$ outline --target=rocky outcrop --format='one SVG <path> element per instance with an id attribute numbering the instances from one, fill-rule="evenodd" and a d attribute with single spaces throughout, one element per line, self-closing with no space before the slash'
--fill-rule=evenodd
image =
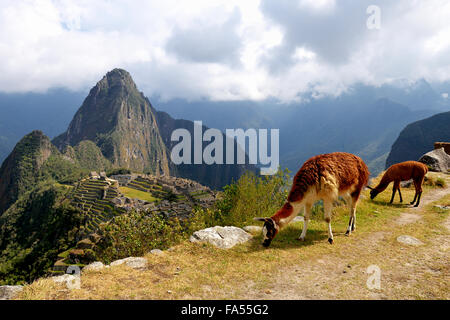
<path id="1" fill-rule="evenodd" d="M 19 285 L 15 285 L 17 286 L 0 286 L 0 300 L 10 300 L 15 298 L 23 289 L 23 287 Z"/>
<path id="2" fill-rule="evenodd" d="M 85 140 L 93 141 L 101 150 L 104 156 L 116 167 L 127 168 L 141 172 L 148 171 L 155 172 L 159 170 L 168 175 L 170 170 L 165 146 L 161 138 L 155 116 L 150 103 L 137 88 L 131 76 L 127 71 L 120 69 L 114 69 L 103 77 L 90 92 L 83 104 L 75 115 L 69 126 L 67 131 L 53 140 L 54 144 L 62 151 L 67 145 L 74 146 Z"/>
<path id="3" fill-rule="evenodd" d="M 450 142 L 435 142 L 434 145 L 434 149 L 437 149 L 444 148 L 444 151 L 448 154 L 450 155 Z"/>
<path id="4" fill-rule="evenodd" d="M 146 259 L 142 257 L 130 257 L 122 259 L 111 262 L 110 266 L 112 267 L 125 264 L 127 266 L 134 269 L 145 269 L 147 265 L 147 259 Z"/>
<path id="5" fill-rule="evenodd" d="M 105 266 L 102 262 L 96 261 L 98 262 L 93 262 L 86 266 L 82 269 L 83 272 L 90 271 L 97 271 L 101 270 L 105 268 Z"/>
<path id="6" fill-rule="evenodd" d="M 191 242 L 198 242 L 209 243 L 219 248 L 224 249 L 228 249 L 233 247 L 238 244 L 246 242 L 252 238 L 250 234 L 244 231 L 243 229 L 232 226 L 220 227 L 222 226 L 217 226 L 205 229 L 194 232 L 190 239 Z"/>
<path id="7" fill-rule="evenodd" d="M 397 241 L 403 244 L 415 246 L 419 246 L 424 244 L 423 242 L 411 236 L 407 235 L 402 235 L 398 237 L 397 236 Z"/>
<path id="8" fill-rule="evenodd" d="M 449 169 L 450 171 L 450 155 L 447 154 L 444 150 L 444 148 L 440 148 L 429 152 L 422 156 L 419 160 L 419 162 L 421 162 L 425 164 L 429 167 L 431 171 L 440 172 L 448 172 Z"/>

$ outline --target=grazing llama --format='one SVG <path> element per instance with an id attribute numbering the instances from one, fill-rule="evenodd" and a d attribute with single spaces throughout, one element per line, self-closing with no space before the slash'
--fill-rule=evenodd
<path id="1" fill-rule="evenodd" d="M 356 224 L 356 208 L 358 200 L 362 190 L 367 184 L 369 177 L 369 171 L 362 159 L 352 154 L 340 152 L 325 154 L 316 156 L 305 162 L 294 178 L 292 187 L 287 200 L 283 207 L 279 210 L 270 218 L 254 218 L 258 221 L 264 221 L 263 232 L 264 240 L 263 245 L 267 248 L 280 229 L 287 225 L 300 211 L 304 206 L 304 226 L 301 234 L 299 240 L 304 241 L 311 212 L 312 207 L 316 201 L 322 199 L 324 203 L 324 214 L 325 220 L 328 224 L 328 240 L 331 245 L 333 242 L 333 236 L 331 226 L 332 205 L 340 196 L 344 198 L 350 207 L 350 217 L 349 224 L 346 235 L 350 235 L 355 228 Z"/>
<path id="2" fill-rule="evenodd" d="M 421 196 L 422 192 L 422 185 L 425 176 L 428 171 L 428 167 L 424 164 L 420 162 L 414 161 L 408 161 L 396 164 L 395 164 L 388 168 L 384 174 L 379 184 L 375 188 L 369 187 L 367 188 L 371 189 L 370 193 L 371 199 L 373 199 L 381 192 L 385 190 L 392 181 L 394 181 L 393 190 L 392 196 L 390 202 L 392 205 L 394 198 L 397 189 L 400 197 L 400 202 L 404 202 L 403 201 L 400 189 L 400 181 L 406 181 L 412 179 L 415 187 L 415 193 L 414 200 L 410 203 L 413 204 L 416 202 L 415 207 L 419 206 Z"/>

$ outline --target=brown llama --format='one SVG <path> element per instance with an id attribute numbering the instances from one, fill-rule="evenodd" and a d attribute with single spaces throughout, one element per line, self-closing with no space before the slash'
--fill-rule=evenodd
<path id="1" fill-rule="evenodd" d="M 333 236 L 331 226 L 332 205 L 340 196 L 344 198 L 349 205 L 350 209 L 350 217 L 349 224 L 346 235 L 350 235 L 355 230 L 356 222 L 356 207 L 362 190 L 367 184 L 370 175 L 367 167 L 362 159 L 352 154 L 340 152 L 325 154 L 316 156 L 306 161 L 294 177 L 292 186 L 287 201 L 282 208 L 269 218 L 254 218 L 258 221 L 264 221 L 263 232 L 264 240 L 263 245 L 267 248 L 280 229 L 287 225 L 300 211 L 304 206 L 304 226 L 301 234 L 299 240 L 304 241 L 312 207 L 316 201 L 322 199 L 324 204 L 324 214 L 325 220 L 328 224 L 328 240 L 331 245 L 333 242 Z"/>
<path id="2" fill-rule="evenodd" d="M 372 200 L 381 192 L 385 190 L 392 181 L 394 182 L 392 196 L 390 202 L 392 205 L 396 191 L 398 190 L 400 202 L 404 202 L 403 201 L 400 189 L 400 181 L 406 181 L 412 179 L 415 187 L 415 193 L 414 200 L 409 204 L 414 204 L 416 201 L 415 207 L 419 206 L 421 196 L 422 192 L 422 185 L 425 176 L 428 171 L 428 167 L 424 164 L 420 162 L 414 161 L 408 161 L 396 164 L 395 164 L 388 168 L 384 174 L 380 182 L 375 188 L 367 187 L 371 189 L 370 194 Z"/>

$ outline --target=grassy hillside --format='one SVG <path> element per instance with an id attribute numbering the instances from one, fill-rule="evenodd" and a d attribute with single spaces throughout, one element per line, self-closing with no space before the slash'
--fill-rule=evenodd
<path id="1" fill-rule="evenodd" d="M 83 214 L 66 203 L 62 202 L 70 189 L 52 182 L 43 182 L 21 196 L 18 201 L 0 216 L 0 284 L 13 284 L 33 281 L 36 277 L 44 276 L 47 270 L 54 262 L 59 252 L 63 251 L 76 243 L 76 235 L 84 217 Z"/>
<path id="2" fill-rule="evenodd" d="M 368 190 L 365 191 L 357 210 L 357 230 L 349 237 L 344 236 L 348 221 L 348 209 L 342 204 L 335 208 L 332 223 L 335 236 L 335 245 L 328 245 L 326 225 L 319 207 L 310 223 L 306 242 L 296 241 L 302 229 L 302 222 L 292 223 L 276 237 L 269 249 L 261 247 L 262 237 L 258 233 L 251 241 L 228 250 L 221 250 L 209 245 L 195 244 L 185 241 L 160 255 L 147 254 L 148 268 L 136 272 L 125 265 L 82 273 L 80 289 L 70 290 L 47 279 L 41 279 L 25 287 L 19 299 L 319 299 L 450 299 L 450 294 L 448 286 L 449 262 L 448 246 L 444 242 L 450 234 L 449 210 L 437 208 L 435 204 L 450 206 L 450 176 L 439 176 L 446 181 L 446 187 L 425 186 L 421 205 L 418 209 L 396 202 L 389 206 L 390 191 L 383 192 L 374 201 L 368 200 Z M 380 290 L 370 289 L 366 286 L 368 276 L 366 268 L 371 265 L 378 265 L 382 272 Z M 399 244 L 395 239 L 402 234 L 412 235 L 425 244 L 417 247 Z M 408 201 L 413 198 L 414 188 L 402 188 L 403 198 Z M 438 180 L 436 175 L 429 174 L 430 182 Z M 251 212 L 248 216 L 258 214 Z"/>

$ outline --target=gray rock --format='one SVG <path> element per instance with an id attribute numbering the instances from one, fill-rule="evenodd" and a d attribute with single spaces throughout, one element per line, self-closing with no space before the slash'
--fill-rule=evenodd
<path id="1" fill-rule="evenodd" d="M 9 300 L 13 299 L 23 290 L 23 286 L 18 285 L 12 286 L 7 285 L 5 286 L 0 286 L 0 300 Z"/>
<path id="2" fill-rule="evenodd" d="M 412 186 L 413 185 L 413 181 L 411 178 L 410 180 L 404 181 L 403 180 L 400 184 L 400 186 L 403 188 L 408 188 Z"/>
<path id="3" fill-rule="evenodd" d="M 436 205 L 433 206 L 439 209 L 446 210 L 450 209 L 450 206 Z"/>
<path id="4" fill-rule="evenodd" d="M 56 283 L 61 283 L 59 284 L 66 283 L 70 283 L 78 279 L 79 277 L 79 275 L 65 274 L 64 275 L 52 277 L 52 280 Z"/>
<path id="5" fill-rule="evenodd" d="M 404 244 L 408 245 L 419 246 L 424 244 L 423 242 L 411 236 L 406 235 L 402 235 L 398 237 L 397 236 L 397 241 Z"/>
<path id="6" fill-rule="evenodd" d="M 262 227 L 260 226 L 246 226 L 242 229 L 249 233 L 261 233 L 262 231 Z"/>
<path id="7" fill-rule="evenodd" d="M 302 222 L 304 221 L 304 217 L 302 216 L 296 216 L 291 222 L 291 223 L 298 222 Z"/>
<path id="8" fill-rule="evenodd" d="M 158 249 L 154 249 L 150 251 L 151 254 L 156 255 L 162 255 L 164 254 L 162 250 Z"/>
<path id="9" fill-rule="evenodd" d="M 98 271 L 104 268 L 106 266 L 101 262 L 97 262 L 99 261 L 95 262 L 94 262 L 86 266 L 81 270 L 85 271 Z"/>
<path id="10" fill-rule="evenodd" d="M 141 257 L 130 257 L 126 258 L 114 261 L 110 264 L 111 267 L 120 265 L 125 264 L 129 267 L 133 268 L 134 269 L 142 269 L 146 268 L 147 264 L 147 260 L 145 258 Z"/>
<path id="11" fill-rule="evenodd" d="M 436 149 L 427 153 L 420 158 L 419 161 L 429 166 L 430 170 L 433 171 L 440 172 L 444 172 L 446 173 L 450 168 L 450 155 L 447 154 L 444 150 L 444 148 L 439 148 L 441 149 Z"/>
<path id="12" fill-rule="evenodd" d="M 231 248 L 237 244 L 243 243 L 251 239 L 253 237 L 248 233 L 243 230 L 243 229 L 232 226 L 223 227 L 219 226 L 214 227 L 205 229 L 197 231 L 190 237 L 190 242 L 206 242 L 212 244 L 217 247 L 223 249 L 227 249 Z"/>

